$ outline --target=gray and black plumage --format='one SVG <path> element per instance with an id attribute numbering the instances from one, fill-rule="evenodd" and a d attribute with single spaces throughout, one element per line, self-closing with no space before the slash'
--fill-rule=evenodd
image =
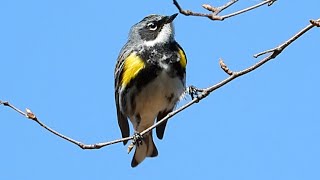
<path id="1" fill-rule="evenodd" d="M 128 41 L 121 50 L 117 60 L 115 71 L 115 97 L 118 121 L 119 126 L 123 137 L 128 137 L 130 134 L 128 119 L 129 118 L 136 133 L 141 132 L 154 124 L 155 119 L 160 120 L 173 110 L 185 90 L 186 58 L 185 54 L 181 47 L 174 39 L 174 30 L 172 22 L 178 14 L 171 15 L 173 16 L 151 15 L 146 17 L 131 28 Z M 152 132 L 143 136 L 142 144 L 137 144 L 134 156 L 130 166 L 135 167 L 147 157 L 154 157 L 158 155 L 158 151 L 153 141 Z M 163 138 L 167 121 L 156 128 L 156 134 L 159 139 Z"/>

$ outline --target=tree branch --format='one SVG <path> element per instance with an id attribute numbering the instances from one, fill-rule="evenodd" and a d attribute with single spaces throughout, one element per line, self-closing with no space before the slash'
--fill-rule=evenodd
<path id="1" fill-rule="evenodd" d="M 277 47 L 254 55 L 255 59 L 256 58 L 264 54 L 270 53 L 268 56 L 259 61 L 255 64 L 243 70 L 239 71 L 231 71 L 224 62 L 220 59 L 219 63 L 224 72 L 230 76 L 225 79 L 210 87 L 203 89 L 199 89 L 191 87 L 195 92 L 196 90 L 197 96 L 189 102 L 181 107 L 171 112 L 166 116 L 162 119 L 150 127 L 140 133 L 142 136 L 149 132 L 158 126 L 165 121 L 179 113 L 185 109 L 196 103 L 197 103 L 206 97 L 212 92 L 216 90 L 225 85 L 233 80 L 250 72 L 258 68 L 264 64 L 272 59 L 276 58 L 284 49 L 296 40 L 301 36 L 314 27 L 320 27 L 320 19 L 317 20 L 310 20 L 310 24 L 296 34 L 288 40 L 281 44 Z M 34 121 L 47 130 L 55 135 L 68 141 L 78 146 L 83 149 L 99 149 L 106 146 L 133 139 L 133 136 L 119 139 L 111 141 L 93 144 L 85 144 L 75 140 L 56 131 L 47 126 L 39 120 L 36 116 L 31 110 L 27 109 L 25 112 L 17 108 L 13 105 L 6 101 L 0 101 L 0 105 L 3 105 L 12 109 L 25 117 Z M 133 148 L 134 144 L 130 144 L 128 148 L 129 148 L 129 152 Z"/>
<path id="2" fill-rule="evenodd" d="M 229 2 L 222 6 L 218 7 L 214 7 L 208 4 L 203 4 L 202 7 L 207 10 L 212 12 L 213 13 L 209 14 L 194 12 L 190 10 L 186 10 L 182 9 L 180 5 L 177 1 L 178 0 L 173 0 L 173 4 L 176 6 L 180 13 L 185 15 L 188 16 L 195 16 L 206 17 L 212 20 L 217 20 L 222 21 L 228 18 L 238 15 L 257 8 L 266 4 L 268 4 L 268 6 L 270 6 L 277 0 L 265 0 L 257 4 L 247 8 L 240 10 L 236 12 L 221 16 L 217 15 L 227 8 L 239 1 L 237 0 L 230 0 Z"/>
<path id="3" fill-rule="evenodd" d="M 316 20 L 310 20 L 310 25 L 309 25 L 296 34 L 296 35 L 292 37 L 288 40 L 279 46 L 275 48 L 264 51 L 254 55 L 255 59 L 256 58 L 260 56 L 268 53 L 272 53 L 273 58 L 277 56 L 279 54 L 289 45 L 301 36 L 312 28 L 316 26 L 317 27 L 319 27 L 320 25 L 320 19 Z"/>
<path id="4" fill-rule="evenodd" d="M 23 111 L 19 109 L 13 105 L 6 101 L 1 101 L 0 99 L 0 105 L 3 105 L 9 107 L 27 118 L 34 121 L 47 130 L 55 135 L 68 141 L 78 146 L 83 149 L 99 149 L 105 146 L 106 146 L 117 143 L 133 139 L 132 137 L 129 137 L 111 141 L 101 143 L 91 144 L 84 144 L 71 138 L 60 133 L 54 130 L 43 123 L 42 123 L 30 109 L 26 108 L 26 112 Z"/>

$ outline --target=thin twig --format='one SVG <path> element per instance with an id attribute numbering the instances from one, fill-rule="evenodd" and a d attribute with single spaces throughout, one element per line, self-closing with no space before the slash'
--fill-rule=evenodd
<path id="1" fill-rule="evenodd" d="M 26 113 L 25 113 L 19 109 L 15 107 L 10 105 L 9 102 L 5 101 L 1 101 L 0 99 L 0 105 L 8 106 L 9 107 L 16 111 L 22 115 L 26 117 L 28 117 Z"/>
<path id="2" fill-rule="evenodd" d="M 262 55 L 273 52 L 273 56 L 280 54 L 284 49 L 294 41 L 304 34 L 304 33 L 308 31 L 312 28 L 316 26 L 319 27 L 317 24 L 320 24 L 320 19 L 316 20 L 310 20 L 310 24 L 288 40 L 279 46 L 275 48 L 271 49 L 255 54 L 254 57 L 256 58 Z"/>
<path id="3" fill-rule="evenodd" d="M 277 0 L 267 0 L 269 1 L 264 1 L 260 3 L 250 7 L 246 8 L 242 10 L 240 10 L 236 12 L 226 15 L 219 17 L 223 20 L 227 18 L 231 18 L 230 17 L 238 15 L 254 9 L 264 5 L 267 4 L 270 6 L 269 4 L 271 3 L 272 4 Z"/>
<path id="4" fill-rule="evenodd" d="M 220 67 L 223 71 L 229 75 L 232 75 L 233 73 L 233 71 L 231 71 L 221 58 L 219 61 L 219 63 Z"/>
<path id="5" fill-rule="evenodd" d="M 9 107 L 27 118 L 28 118 L 35 121 L 37 123 L 44 128 L 55 135 L 59 136 L 59 137 L 64 139 L 78 146 L 83 149 L 98 149 L 103 147 L 106 146 L 117 143 L 129 140 L 132 140 L 132 137 L 129 137 L 111 141 L 101 143 L 91 144 L 87 145 L 75 140 L 56 131 L 46 125 L 39 120 L 36 116 L 30 109 L 26 109 L 26 112 L 23 111 L 19 109 L 10 103 L 6 101 L 0 101 L 0 106 L 1 104 L 8 107 Z"/>
<path id="6" fill-rule="evenodd" d="M 210 11 L 215 15 L 217 15 L 225 9 L 231 6 L 239 0 L 232 0 L 230 1 L 224 5 L 217 8 L 212 6 L 208 4 L 203 4 L 202 7 L 208 10 L 209 11 Z"/>
<path id="7" fill-rule="evenodd" d="M 320 19 L 316 20 L 310 20 L 310 23 L 314 25 L 315 26 L 320 27 Z"/>
<path id="8" fill-rule="evenodd" d="M 240 10 L 236 12 L 221 16 L 217 15 L 220 13 L 224 10 L 232 5 L 238 1 L 239 0 L 230 0 L 229 2 L 222 6 L 218 7 L 214 7 L 208 4 L 204 4 L 201 6 L 207 10 L 212 12 L 213 13 L 209 14 L 194 12 L 190 10 L 184 10 L 177 1 L 178 0 L 173 0 L 173 4 L 176 6 L 180 13 L 185 15 L 188 16 L 195 16 L 206 17 L 212 20 L 217 20 L 222 21 L 228 18 L 250 11 L 266 4 L 268 4 L 268 6 L 270 6 L 277 0 L 264 0 L 264 1 L 250 7 Z"/>
<path id="9" fill-rule="evenodd" d="M 176 0 L 173 0 L 173 4 L 176 6 L 180 13 L 185 15 L 188 16 L 190 15 L 195 16 L 200 16 L 205 17 L 209 15 L 207 14 L 193 12 L 189 10 L 183 10 L 179 4 Z"/>

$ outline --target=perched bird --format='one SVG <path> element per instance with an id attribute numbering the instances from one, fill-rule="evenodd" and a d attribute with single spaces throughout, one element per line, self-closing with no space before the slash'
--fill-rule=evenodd
<path id="1" fill-rule="evenodd" d="M 173 110 L 185 90 L 185 80 L 187 59 L 183 50 L 174 38 L 174 32 L 173 21 L 178 14 L 174 14 L 170 16 L 154 15 L 149 15 L 133 26 L 130 31 L 128 40 L 120 52 L 117 61 L 115 69 L 115 98 L 118 122 L 123 137 L 129 137 L 129 128 L 128 119 L 129 117 L 137 136 L 141 132 L 154 124 L 155 119 L 160 120 Z M 152 132 L 144 135 L 136 145 L 136 149 L 131 163 L 131 167 L 135 167 L 147 157 L 154 157 L 158 155 L 158 151 L 154 143 L 152 136 Z M 163 138 L 164 133 L 167 121 L 156 128 L 156 134 L 159 139 Z"/>

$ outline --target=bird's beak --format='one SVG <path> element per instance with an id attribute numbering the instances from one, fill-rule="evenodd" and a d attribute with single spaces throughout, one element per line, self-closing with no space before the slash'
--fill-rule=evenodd
<path id="1" fill-rule="evenodd" d="M 175 19 L 178 14 L 179 13 L 176 13 L 170 16 L 167 16 L 166 19 L 166 24 L 169 23 L 170 23 Z"/>

